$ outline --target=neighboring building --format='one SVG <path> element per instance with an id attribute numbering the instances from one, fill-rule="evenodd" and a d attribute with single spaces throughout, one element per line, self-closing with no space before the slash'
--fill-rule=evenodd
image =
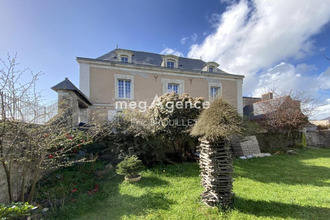
<path id="1" fill-rule="evenodd" d="M 194 97 L 203 97 L 211 101 L 216 97 L 220 97 L 226 100 L 236 108 L 242 116 L 243 112 L 242 85 L 244 76 L 240 75 L 235 75 L 227 73 L 218 68 L 219 64 L 212 62 L 205 62 L 201 60 L 179 57 L 172 55 L 163 55 L 145 52 L 120 49 L 116 49 L 96 59 L 77 57 L 77 61 L 80 66 L 80 78 L 79 89 L 71 86 L 71 96 L 77 96 L 79 100 L 77 116 L 82 116 L 76 120 L 79 122 L 89 122 L 97 120 L 105 121 L 110 119 L 121 109 L 116 109 L 116 101 L 124 101 L 128 102 L 133 101 L 137 102 L 141 101 L 146 102 L 149 107 L 156 95 L 160 96 L 168 92 L 175 92 L 179 94 L 186 93 Z M 64 91 L 68 93 L 69 90 L 60 88 L 60 84 L 52 88 L 59 93 L 59 101 Z"/>
<path id="2" fill-rule="evenodd" d="M 249 97 L 243 97 L 243 101 L 244 105 L 243 110 L 243 114 L 251 119 L 261 119 L 264 115 L 269 114 L 270 114 L 281 109 L 290 108 L 299 109 L 300 111 L 300 101 L 294 100 L 289 96 L 283 96 L 274 98 L 272 93 L 266 93 L 268 94 L 263 94 L 261 98 Z"/>
<path id="3" fill-rule="evenodd" d="M 310 121 L 311 123 L 317 126 L 326 127 L 330 127 L 330 117 L 326 117 L 328 118 L 324 118 L 323 120 L 316 120 Z"/>

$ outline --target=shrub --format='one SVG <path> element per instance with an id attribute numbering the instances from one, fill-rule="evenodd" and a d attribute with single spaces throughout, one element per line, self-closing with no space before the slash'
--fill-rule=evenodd
<path id="1" fill-rule="evenodd" d="M 262 127 L 256 122 L 255 121 L 251 121 L 248 117 L 244 116 L 243 119 L 243 134 L 244 136 L 248 136 L 255 135 L 263 131 Z"/>
<path id="2" fill-rule="evenodd" d="M 192 147 L 196 147 L 193 143 L 196 141 L 189 134 L 189 130 L 194 124 L 203 108 L 204 100 L 203 98 L 196 98 L 192 97 L 187 94 L 180 95 L 173 92 L 171 93 L 167 93 L 159 97 L 158 102 L 153 104 L 149 109 L 148 115 L 151 117 L 154 122 L 154 130 L 157 136 L 161 138 L 166 141 L 167 147 L 167 152 L 172 152 L 183 159 L 192 151 Z"/>
<path id="3" fill-rule="evenodd" d="M 16 202 L 18 203 L 11 203 L 10 205 L 0 204 L 0 219 L 4 220 L 9 219 L 16 219 L 20 217 L 27 216 L 29 216 L 32 209 L 36 208 L 35 207 L 26 203 L 20 202 Z"/>
<path id="4" fill-rule="evenodd" d="M 138 175 L 138 172 L 142 170 L 143 168 L 142 161 L 137 158 L 139 157 L 135 156 L 130 156 L 132 157 L 125 157 L 125 159 L 117 165 L 117 173 L 121 175 L 125 175 L 127 177 L 133 177 Z"/>
<path id="5" fill-rule="evenodd" d="M 137 155 L 142 160 L 145 165 L 150 166 L 154 165 L 154 164 L 163 162 L 165 155 L 164 142 L 162 138 L 156 135 L 152 128 L 148 117 L 140 112 L 128 111 L 116 117 L 116 119 L 101 129 L 100 133 L 98 136 L 97 143 L 90 148 L 93 150 L 97 149 L 101 159 L 103 159 L 115 164 L 127 156 Z"/>
<path id="6" fill-rule="evenodd" d="M 235 108 L 225 101 L 221 99 L 216 99 L 211 105 L 210 107 L 202 112 L 191 132 L 192 136 L 200 136 L 211 141 L 221 139 L 227 139 L 230 135 L 235 134 L 241 134 L 242 130 L 242 118 L 238 114 Z"/>

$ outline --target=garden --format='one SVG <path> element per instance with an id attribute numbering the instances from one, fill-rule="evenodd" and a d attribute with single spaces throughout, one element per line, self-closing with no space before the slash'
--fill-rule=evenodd
<path id="1" fill-rule="evenodd" d="M 2 180 L 6 185 L 1 196 L 8 198 L 8 203 L 0 205 L 0 219 L 21 219 L 31 215 L 33 219 L 225 219 L 330 219 L 329 183 L 330 153 L 329 149 L 308 149 L 303 135 L 300 143 L 272 148 L 273 157 L 244 160 L 233 158 L 230 137 L 234 135 L 240 138 L 257 132 L 261 129 L 279 133 L 289 138 L 302 127 L 307 120 L 306 116 L 299 113 L 292 124 L 288 123 L 287 111 L 285 118 L 272 115 L 261 123 L 243 120 L 229 103 L 220 99 L 214 100 L 209 108 L 203 110 L 204 99 L 191 97 L 187 94 L 168 93 L 161 96 L 156 104 L 151 106 L 146 113 L 125 110 L 109 123 L 77 127 L 72 127 L 70 120 L 72 113 L 68 108 L 44 124 L 35 123 L 34 118 L 17 118 L 17 108 L 23 112 L 24 108 L 16 104 L 15 100 L 24 97 L 24 101 L 35 107 L 39 100 L 34 88 L 37 75 L 33 75 L 33 80 L 28 84 L 15 84 L 17 72 L 1 72 L 7 80 L 1 83 L 0 160 L 4 174 Z M 294 149 L 293 154 L 286 154 L 288 149 Z M 285 127 L 281 121 L 285 120 Z"/>
<path id="2" fill-rule="evenodd" d="M 136 183 L 129 183 L 123 180 L 123 176 L 117 175 L 114 169 L 99 179 L 95 178 L 93 170 L 102 169 L 105 165 L 100 163 L 79 166 L 54 173 L 49 179 L 55 179 L 50 183 L 44 186 L 51 195 L 66 195 L 68 201 L 58 209 L 50 210 L 47 216 L 54 219 L 330 219 L 330 202 L 329 198 L 330 182 L 330 149 L 303 149 L 296 155 L 276 155 L 264 158 L 255 158 L 248 160 L 235 159 L 234 164 L 235 168 L 233 188 L 235 193 L 233 208 L 224 212 L 221 208 L 211 208 L 206 206 L 201 202 L 200 195 L 203 191 L 200 181 L 200 171 L 197 163 L 186 163 L 175 165 L 159 165 L 143 171 L 141 180 Z M 60 180 L 55 176 L 61 176 Z M 93 194 L 88 193 L 93 190 Z"/>

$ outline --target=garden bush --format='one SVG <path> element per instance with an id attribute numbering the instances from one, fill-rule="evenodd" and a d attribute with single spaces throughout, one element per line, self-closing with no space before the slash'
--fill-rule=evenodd
<path id="1" fill-rule="evenodd" d="M 165 146 L 163 138 L 156 135 L 152 129 L 149 119 L 147 116 L 139 112 L 130 111 L 126 111 L 119 115 L 111 122 L 100 130 L 93 145 L 89 149 L 96 153 L 98 153 L 100 158 L 114 164 L 118 163 L 127 156 L 137 155 L 142 160 L 145 165 L 150 166 L 158 163 L 162 163 L 166 157 L 165 152 Z"/>
<path id="2" fill-rule="evenodd" d="M 180 161 L 192 158 L 192 154 L 195 150 L 195 147 L 198 143 L 197 138 L 189 136 L 189 130 L 194 124 L 199 114 L 202 110 L 202 106 L 205 101 L 201 98 L 194 98 L 186 94 L 179 95 L 174 93 L 167 93 L 160 97 L 158 101 L 149 108 L 147 113 L 143 113 L 136 111 L 125 111 L 116 117 L 108 124 L 99 129 L 94 145 L 89 148 L 90 152 L 98 153 L 100 157 L 115 165 L 127 156 L 137 155 L 143 162 L 146 166 L 152 166 L 158 163 L 173 162 L 167 157 L 172 157 L 176 158 Z M 184 107 L 187 103 L 188 108 L 178 108 L 176 104 L 181 102 Z M 194 105 L 200 107 L 195 109 Z M 171 106 L 166 104 L 171 102 Z"/>
<path id="3" fill-rule="evenodd" d="M 148 113 L 149 117 L 153 120 L 154 124 L 153 128 L 157 136 L 162 138 L 166 142 L 167 148 L 167 153 L 171 152 L 182 160 L 186 160 L 189 155 L 195 151 L 195 147 L 197 144 L 197 139 L 189 135 L 189 131 L 195 123 L 199 115 L 202 111 L 204 107 L 208 107 L 205 102 L 203 98 L 196 98 L 192 97 L 187 94 L 182 94 L 180 95 L 173 92 L 171 93 L 167 93 L 159 97 L 158 101 L 151 106 Z"/>
<path id="4" fill-rule="evenodd" d="M 126 177 L 131 178 L 136 177 L 141 170 L 142 172 L 143 167 L 141 159 L 140 161 L 137 156 L 130 156 L 132 157 L 127 157 L 117 165 L 117 173 L 121 175 L 125 175 Z"/>
<path id="5" fill-rule="evenodd" d="M 27 203 L 19 202 L 15 202 L 17 203 L 11 203 L 10 205 L 0 204 L 0 219 L 2 220 L 17 219 L 21 217 L 28 216 L 31 214 L 31 210 L 35 208 L 37 208 L 36 207 Z"/>

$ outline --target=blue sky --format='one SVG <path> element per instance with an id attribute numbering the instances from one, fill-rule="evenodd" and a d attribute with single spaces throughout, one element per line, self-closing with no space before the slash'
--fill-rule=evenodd
<path id="1" fill-rule="evenodd" d="M 0 0 L 0 58 L 5 59 L 7 53 L 13 54 L 17 52 L 21 67 L 30 67 L 34 72 L 43 71 L 44 73 L 40 80 L 39 88 L 43 90 L 47 100 L 55 100 L 57 94 L 49 88 L 67 77 L 78 86 L 79 68 L 75 59 L 77 56 L 94 58 L 102 55 L 115 48 L 117 44 L 121 48 L 159 53 L 172 53 L 181 54 L 186 57 L 202 57 L 205 61 L 213 60 L 220 63 L 220 68 L 233 73 L 245 75 L 244 88 L 244 95 L 260 95 L 267 87 L 282 90 L 305 90 L 319 100 L 320 109 L 319 118 L 330 113 L 330 99 L 329 95 L 330 83 L 330 62 L 322 57 L 323 51 L 330 56 L 330 3 L 326 0 L 304 1 L 265 1 L 193 0 L 172 0 L 162 1 L 150 0 L 86 1 L 60 0 L 52 1 L 34 0 L 28 1 Z"/>

